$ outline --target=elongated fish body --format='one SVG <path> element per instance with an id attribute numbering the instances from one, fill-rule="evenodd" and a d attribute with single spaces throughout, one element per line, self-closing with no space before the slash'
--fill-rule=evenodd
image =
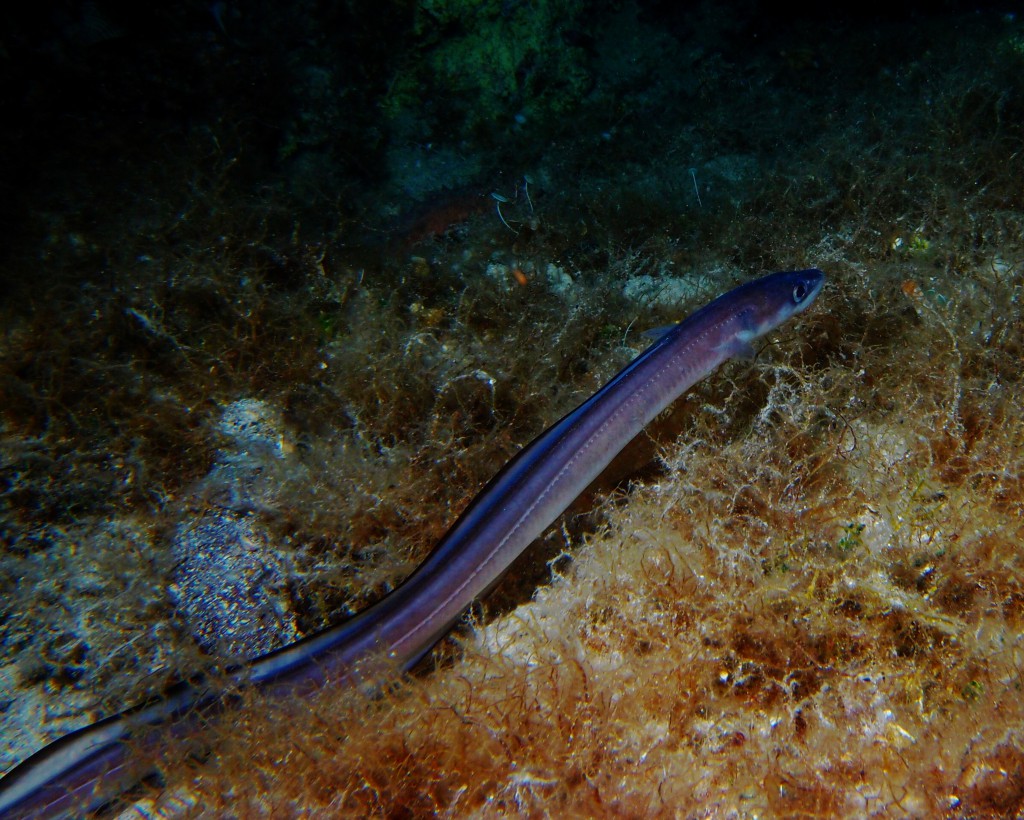
<path id="1" fill-rule="evenodd" d="M 272 694 L 302 695 L 330 682 L 372 682 L 388 668 L 408 669 L 450 628 L 469 604 L 497 580 L 516 557 L 556 519 L 638 432 L 681 394 L 730 358 L 750 354 L 752 342 L 810 306 L 822 288 L 825 274 L 816 269 L 771 274 L 722 295 L 667 331 L 596 393 L 527 445 L 484 487 L 426 559 L 400 587 L 348 621 L 261 657 L 235 672 L 232 681 L 240 686 L 256 686 Z M 0 818 L 43 818 L 79 814 L 100 808 L 152 772 L 153 766 L 132 755 L 159 745 L 166 737 L 187 733 L 200 715 L 224 707 L 223 699 L 205 693 L 202 685 L 180 684 L 163 699 L 93 724 L 44 747 L 0 780 Z"/>

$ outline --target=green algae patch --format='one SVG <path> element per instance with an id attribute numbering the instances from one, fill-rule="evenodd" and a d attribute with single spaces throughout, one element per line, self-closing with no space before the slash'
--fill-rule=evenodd
<path id="1" fill-rule="evenodd" d="M 575 27 L 585 5 L 577 0 L 554 0 L 537 3 L 505 3 L 498 0 L 482 2 L 422 2 L 416 7 L 414 29 L 419 39 L 392 81 L 382 104 L 389 117 L 397 121 L 413 113 L 421 117 L 424 97 L 445 108 L 437 113 L 436 125 L 455 133 L 462 129 L 474 132 L 509 129 L 530 121 L 539 125 L 565 114 L 577 106 L 591 81 L 583 49 L 566 42 L 566 34 Z"/>

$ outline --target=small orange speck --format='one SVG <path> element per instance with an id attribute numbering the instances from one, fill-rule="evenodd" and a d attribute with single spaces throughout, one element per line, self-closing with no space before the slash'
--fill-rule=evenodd
<path id="1" fill-rule="evenodd" d="M 512 274 L 516 281 L 520 286 L 526 286 L 529 280 L 526 274 L 519 268 L 512 268 Z"/>
<path id="2" fill-rule="evenodd" d="M 903 282 L 901 286 L 902 292 L 909 298 L 917 300 L 921 298 L 923 294 L 919 285 L 915 280 L 908 279 Z"/>

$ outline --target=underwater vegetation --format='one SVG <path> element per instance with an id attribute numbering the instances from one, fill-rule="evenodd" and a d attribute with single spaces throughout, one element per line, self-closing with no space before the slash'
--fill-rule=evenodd
<path id="1" fill-rule="evenodd" d="M 515 89 L 472 72 L 464 4 L 406 4 L 404 62 L 369 48 L 367 32 L 350 26 L 343 37 L 382 74 L 312 120 L 313 83 L 271 87 L 272 129 L 243 82 L 264 45 L 253 17 L 186 9 L 171 30 L 222 72 L 196 73 L 216 104 L 198 109 L 183 88 L 133 110 L 160 64 L 154 25 L 118 20 L 118 39 L 62 52 L 81 77 L 101 78 L 83 102 L 5 130 L 5 165 L 45 132 L 46 162 L 26 163 L 7 198 L 0 318 L 0 772 L 49 741 L 203 670 L 220 668 L 341 620 L 395 587 L 428 552 L 470 498 L 526 442 L 593 391 L 646 344 L 642 331 L 675 320 L 718 293 L 768 270 L 820 266 L 830 278 L 813 311 L 772 335 L 753 361 L 731 363 L 659 418 L 416 671 L 376 693 L 326 690 L 305 701 L 269 701 L 255 696 L 202 731 L 213 752 L 199 759 L 173 743 L 160 752 L 163 781 L 139 790 L 140 808 L 198 816 L 464 816 L 1015 816 L 1024 811 L 1024 701 L 1021 697 L 1024 515 L 1024 312 L 1024 93 L 1020 20 L 992 13 L 920 15 L 836 31 L 814 19 L 754 25 L 703 5 L 683 21 L 654 4 L 581 12 L 576 4 L 482 4 L 487 25 L 515 28 L 532 72 L 514 66 Z M 406 93 L 426 78 L 471 84 L 446 99 L 467 132 L 429 124 L 430 149 L 409 137 L 430 118 Z M 284 28 L 276 68 L 330 56 L 306 9 Z M 415 180 L 413 156 L 439 158 L 454 163 L 450 187 Z M 614 42 L 647 44 L 648 59 L 613 73 Z M 518 127 L 500 117 L 528 102 L 541 107 Z M 114 71 L 126 51 L 146 67 L 133 75 Z M 427 13 L 451 28 L 415 36 Z M 331 149 L 323 135 L 352 113 Z M 24 65 L 15 34 L 3 46 Z M 576 45 L 556 54 L 547 35 Z"/>
<path id="2" fill-rule="evenodd" d="M 577 18 L 584 16 L 585 4 L 577 0 L 555 0 L 526 4 L 488 0 L 481 2 L 423 0 L 415 5 L 412 27 L 416 44 L 395 76 L 382 103 L 387 116 L 393 120 L 426 118 L 432 130 L 476 133 L 513 129 L 531 119 L 549 120 L 572 113 L 591 84 L 585 51 L 571 41 Z M 424 97 L 432 99 L 430 105 L 424 105 Z"/>

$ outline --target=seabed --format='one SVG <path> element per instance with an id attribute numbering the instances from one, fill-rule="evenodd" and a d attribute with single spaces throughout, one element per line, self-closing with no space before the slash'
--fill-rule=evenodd
<path id="1" fill-rule="evenodd" d="M 1024 20 L 998 7 L 840 6 L 808 16 L 749 5 L 521 2 L 284 6 L 189 3 L 168 12 L 68 3 L 58 11 L 26 10 L 5 31 L 0 352 L 0 773 L 65 733 L 138 702 L 199 671 L 222 669 L 340 621 L 392 589 L 421 561 L 472 496 L 518 449 L 594 391 L 648 344 L 642 331 L 678 320 L 728 288 L 770 271 L 820 266 L 829 280 L 813 308 L 768 336 L 754 360 L 730 362 L 679 400 L 636 441 L 416 670 L 373 694 L 337 686 L 304 701 L 274 702 L 255 694 L 200 732 L 211 753 L 198 758 L 172 742 L 160 754 L 161 777 L 133 794 L 124 816 L 336 817 L 340 816 L 1015 817 L 1024 812 L 1024 495 L 1024 317 Z"/>

